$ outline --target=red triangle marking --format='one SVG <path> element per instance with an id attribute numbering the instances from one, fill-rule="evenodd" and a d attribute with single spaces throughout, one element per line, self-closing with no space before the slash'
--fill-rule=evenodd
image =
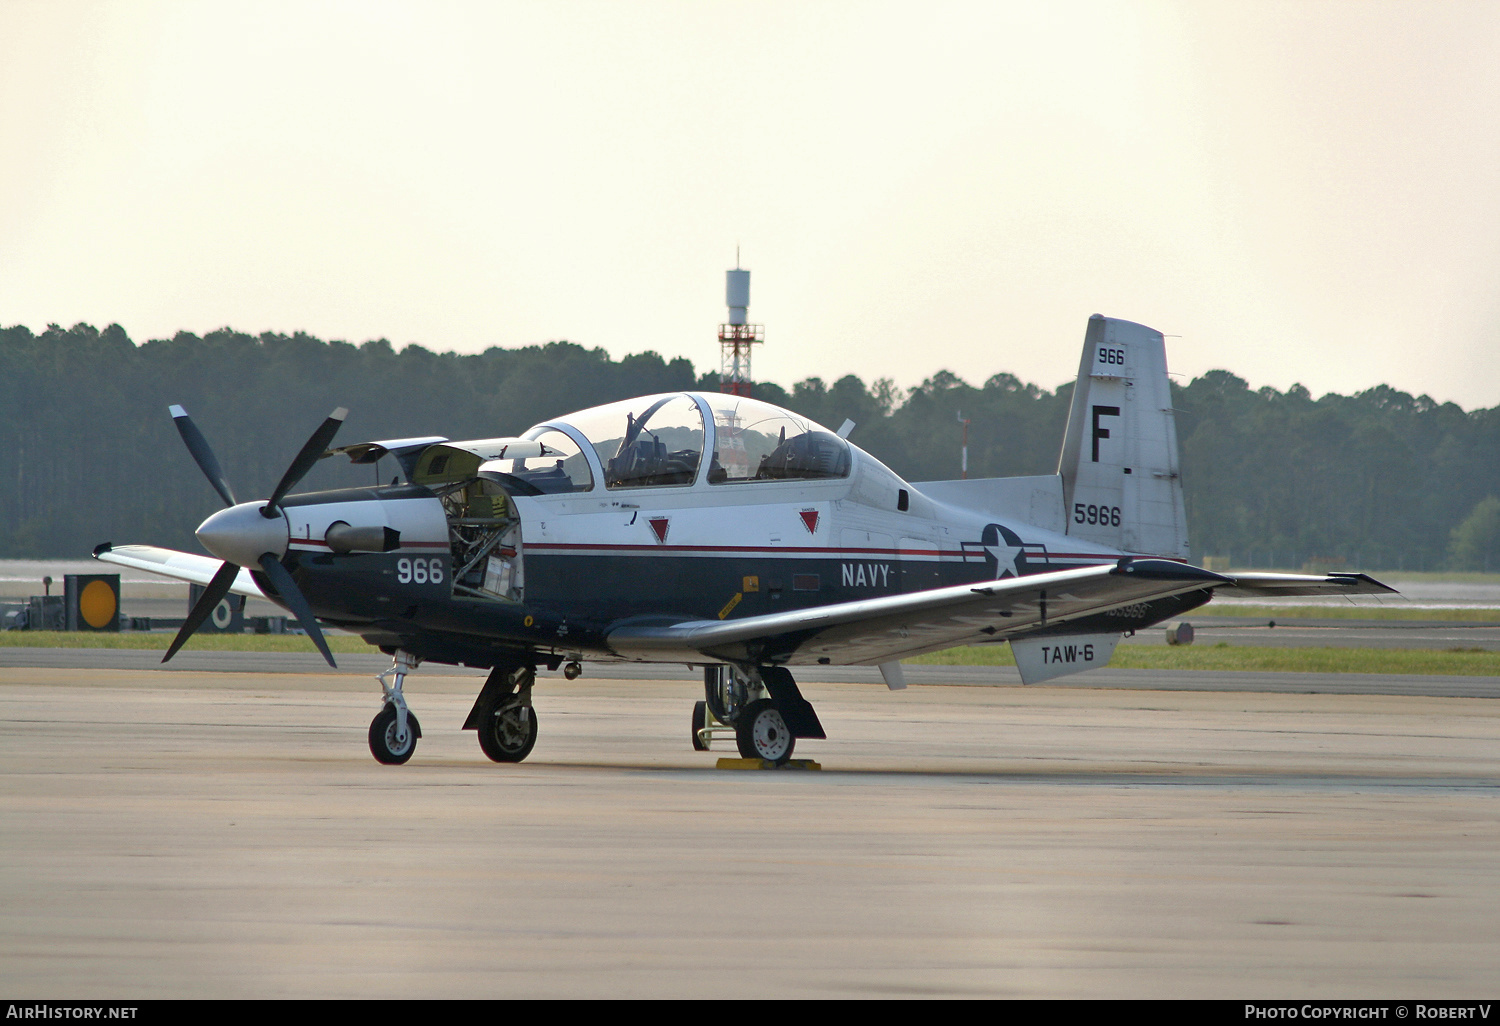
<path id="1" fill-rule="evenodd" d="M 814 510 L 801 510 L 799 514 L 809 533 L 815 533 L 817 528 L 819 517 L 818 511 Z"/>
<path id="2" fill-rule="evenodd" d="M 656 536 L 659 543 L 664 543 L 666 538 L 669 526 L 669 518 L 662 517 L 660 518 L 650 518 L 648 522 Z"/>

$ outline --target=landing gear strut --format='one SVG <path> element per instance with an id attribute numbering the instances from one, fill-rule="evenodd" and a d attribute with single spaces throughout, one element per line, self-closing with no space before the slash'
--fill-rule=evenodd
<path id="1" fill-rule="evenodd" d="M 752 678 L 737 667 L 726 665 L 704 666 L 705 700 L 695 703 L 690 737 L 695 751 L 709 751 L 714 737 L 735 734 L 734 726 L 741 710 L 752 700 L 763 695 L 764 691 L 758 680 Z"/>
<path id="2" fill-rule="evenodd" d="M 403 687 L 405 677 L 421 663 L 419 659 L 399 649 L 395 654 L 392 667 L 376 676 L 383 689 L 385 704 L 371 723 L 368 736 L 371 752 L 378 762 L 389 765 L 405 764 L 415 751 L 417 740 L 422 736 L 418 719 L 408 709 L 404 698 Z M 387 678 L 394 678 L 393 685 Z"/>
<path id="3" fill-rule="evenodd" d="M 535 667 L 496 666 L 491 672 L 462 729 L 476 729 L 481 750 L 494 762 L 513 763 L 523 761 L 531 752 L 538 737 L 538 720 L 530 698 L 535 678 Z"/>
<path id="4" fill-rule="evenodd" d="M 733 733 L 741 757 L 783 763 L 790 759 L 797 738 L 822 738 L 827 737 L 813 708 L 802 696 L 790 672 L 784 667 L 776 666 L 743 668 L 727 666 L 705 666 L 705 701 L 696 703 L 693 715 L 691 739 L 695 750 L 708 750 L 715 736 Z"/>
<path id="5" fill-rule="evenodd" d="M 760 684 L 737 667 L 725 665 L 704 667 L 705 692 L 707 709 L 718 722 L 727 726 L 733 726 L 741 709 L 763 692 Z"/>

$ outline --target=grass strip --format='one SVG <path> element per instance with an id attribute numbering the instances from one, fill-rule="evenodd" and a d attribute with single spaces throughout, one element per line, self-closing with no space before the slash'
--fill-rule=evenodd
<path id="1" fill-rule="evenodd" d="M 109 633 L 35 631 L 0 631 L 0 647 L 45 648 L 89 648 L 155 650 L 165 651 L 174 637 L 172 633 L 132 632 Z M 208 634 L 197 634 L 188 641 L 183 651 L 317 652 L 310 639 L 300 635 Z M 378 652 L 359 637 L 324 633 L 331 651 L 338 653 Z"/>

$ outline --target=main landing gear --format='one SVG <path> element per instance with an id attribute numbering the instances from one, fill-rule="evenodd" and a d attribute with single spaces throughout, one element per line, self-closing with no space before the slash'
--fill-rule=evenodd
<path id="1" fill-rule="evenodd" d="M 504 763 L 521 762 L 531 753 L 538 737 L 538 721 L 530 698 L 536 674 L 533 666 L 496 666 L 489 675 L 463 727 L 477 730 L 481 750 L 493 761 Z M 420 659 L 402 649 L 395 653 L 392 667 L 377 676 L 384 692 L 384 706 L 369 727 L 369 744 L 376 761 L 397 766 L 410 760 L 422 731 L 416 716 L 408 710 L 403 693 L 404 679 L 421 663 Z"/>
<path id="2" fill-rule="evenodd" d="M 826 738 L 825 733 L 811 705 L 802 696 L 790 672 L 784 667 L 777 666 L 744 668 L 720 665 L 705 667 L 705 700 L 694 704 L 691 739 L 695 750 L 709 751 L 713 737 L 733 733 L 742 758 L 784 763 L 791 758 L 797 738 Z"/>
<path id="3" fill-rule="evenodd" d="M 406 763 L 415 751 L 417 740 L 422 736 L 418 719 L 408 709 L 404 698 L 403 687 L 405 677 L 420 664 L 420 660 L 401 649 L 395 653 L 392 667 L 377 676 L 384 693 L 385 704 L 369 727 L 369 746 L 376 760 L 382 764 L 397 765 Z M 393 685 L 388 678 L 394 678 Z"/>
<path id="4" fill-rule="evenodd" d="M 522 761 L 531 753 L 538 736 L 537 716 L 531 701 L 531 693 L 535 678 L 535 668 L 500 665 L 492 669 L 463 727 L 476 730 L 481 749 L 487 757 L 496 762 L 513 763 Z"/>

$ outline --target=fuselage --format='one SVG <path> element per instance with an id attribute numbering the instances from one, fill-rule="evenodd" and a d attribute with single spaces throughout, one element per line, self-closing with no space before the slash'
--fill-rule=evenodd
<path id="1" fill-rule="evenodd" d="M 353 630 L 385 648 L 401 647 L 441 661 L 483 665 L 495 653 L 515 650 L 612 658 L 606 632 L 623 621 L 731 619 L 1114 561 L 1123 553 L 1014 519 L 935 500 L 842 437 L 778 408 L 729 395 L 684 393 L 614 404 L 535 426 L 522 437 L 541 441 L 544 458 L 485 461 L 483 447 L 441 442 L 407 457 L 407 484 L 289 496 L 283 504 L 289 538 L 285 563 L 320 618 Z M 336 526 L 390 529 L 391 551 L 338 551 Z M 1120 630 L 1157 621 L 1184 607 L 1179 599 L 1171 608 L 1130 610 L 1111 621 Z"/>

